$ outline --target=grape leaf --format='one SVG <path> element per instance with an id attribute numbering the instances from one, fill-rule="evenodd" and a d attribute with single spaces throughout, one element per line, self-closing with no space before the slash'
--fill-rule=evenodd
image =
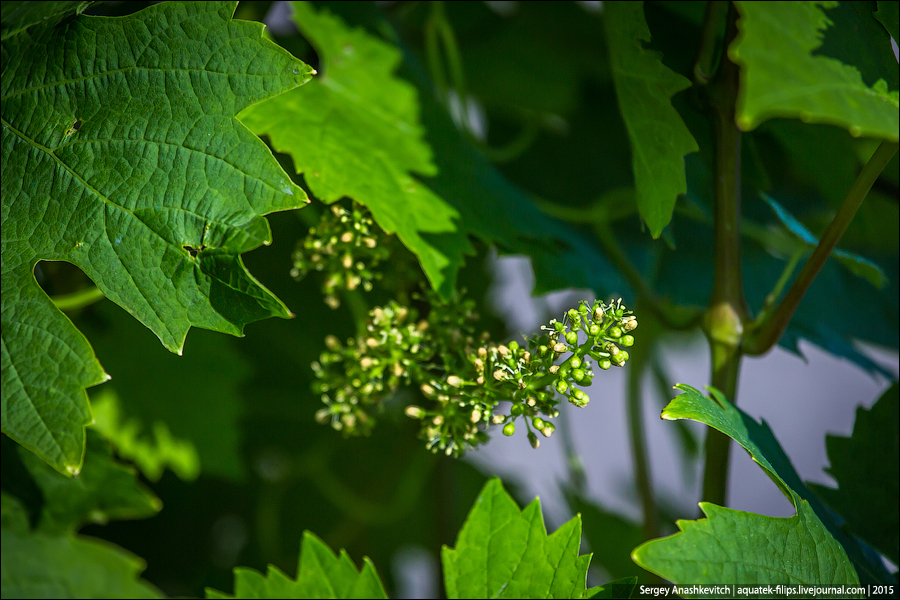
<path id="1" fill-rule="evenodd" d="M 882 24 L 894 40 L 897 41 L 900 33 L 900 25 L 898 25 L 898 16 L 900 12 L 897 2 L 879 0 L 877 3 L 877 11 L 874 15 L 877 20 Z"/>
<path id="2" fill-rule="evenodd" d="M 888 282 L 887 277 L 879 266 L 862 256 L 840 249 L 834 249 L 834 257 L 852 273 L 867 280 L 880 290 Z M 809 247 L 813 248 L 818 245 L 818 239 L 798 220 L 777 202 L 766 194 L 762 193 L 762 198 L 769 205 L 786 228 Z"/>
<path id="3" fill-rule="evenodd" d="M 851 438 L 827 435 L 826 445 L 831 467 L 827 469 L 839 485 L 837 489 L 809 483 L 814 492 L 845 518 L 851 531 L 871 544 L 897 565 L 900 552 L 900 541 L 897 506 L 900 501 L 898 489 L 898 410 L 898 384 L 894 383 L 882 396 L 871 409 L 858 408 Z"/>
<path id="4" fill-rule="evenodd" d="M 162 594 L 152 586 L 138 577 L 145 567 L 141 559 L 122 549 L 102 540 L 72 535 L 54 536 L 41 533 L 30 533 L 4 528 L 2 535 L 2 551 L 0 562 L 3 597 L 20 598 L 162 598 Z M 4 505 L 8 498 L 4 495 Z"/>
<path id="5" fill-rule="evenodd" d="M 42 532 L 56 535 L 75 531 L 79 526 L 89 523 L 104 524 L 110 520 L 135 519 L 150 517 L 156 514 L 162 507 L 161 501 L 139 481 L 133 468 L 119 463 L 112 458 L 109 443 L 94 431 L 88 431 L 84 468 L 77 479 L 63 476 L 35 455 L 19 448 L 22 459 L 43 494 L 44 500 L 42 513 L 38 522 L 38 528 Z"/>
<path id="6" fill-rule="evenodd" d="M 705 502 L 698 504 L 707 518 L 694 521 L 682 520 L 677 521 L 680 532 L 669 537 L 648 542 L 635 549 L 632 556 L 638 564 L 678 585 L 717 584 L 724 582 L 748 585 L 753 584 L 858 585 L 856 574 L 842 549 L 819 520 L 806 501 L 798 501 L 796 516 L 788 518 L 777 518 L 724 508 Z M 699 597 L 689 593 L 683 597 Z"/>
<path id="7" fill-rule="evenodd" d="M 717 529 L 720 544 L 732 544 L 725 539 L 740 540 L 743 534 L 729 528 L 733 526 L 741 530 L 750 522 L 769 529 L 782 537 L 778 543 L 788 544 L 798 553 L 791 562 L 795 570 L 790 577 L 814 576 L 820 567 L 811 556 L 804 557 L 803 551 L 811 541 L 819 545 L 819 556 L 830 564 L 843 565 L 839 557 L 851 568 L 855 567 L 852 580 L 867 583 L 897 584 L 874 550 L 846 533 L 842 528 L 843 521 L 816 497 L 804 484 L 767 424 L 757 422 L 728 401 L 717 389 L 709 388 L 713 398 L 707 397 L 691 386 L 679 384 L 675 388 L 685 392 L 671 401 L 662 414 L 663 420 L 691 419 L 705 424 L 724 433 L 739 443 L 762 468 L 794 505 L 798 512 L 794 517 L 769 521 L 767 517 L 725 509 L 710 505 L 724 528 Z M 764 556 L 768 551 L 763 537 L 755 547 L 741 546 L 736 556 L 745 556 L 748 563 L 740 568 L 748 583 L 755 583 L 752 566 L 757 558 L 760 565 L 768 564 Z M 674 581 L 695 583 L 689 575 L 691 556 L 683 555 L 683 569 Z M 659 571 L 664 566 L 651 558 L 646 562 L 636 559 L 641 566 L 670 579 L 668 575 Z M 672 537 L 647 543 L 636 550 L 658 543 L 664 544 L 681 534 Z M 822 543 L 819 529 L 831 535 Z M 714 578 L 710 581 L 734 581 L 729 578 L 719 579 Z M 662 557 L 653 550 L 648 557 Z M 715 576 L 732 574 L 716 572 Z M 702 557 L 693 557 L 698 560 L 707 560 Z"/>
<path id="8" fill-rule="evenodd" d="M 311 69 L 262 37 L 262 24 L 231 20 L 236 2 L 158 3 L 122 19 L 70 16 L 55 25 L 32 25 L 2 41 L 2 288 L 2 331 L 3 431 L 65 473 L 78 474 L 84 454 L 84 425 L 91 419 L 84 389 L 108 379 L 86 340 L 37 285 L 32 271 L 38 260 L 64 260 L 80 267 L 107 296 L 152 330 L 169 350 L 180 353 L 189 327 L 194 326 L 240 335 L 246 323 L 270 316 L 290 316 L 286 307 L 247 273 L 239 255 L 271 240 L 264 213 L 298 207 L 306 202 L 303 191 L 291 183 L 263 143 L 232 117 L 241 108 L 306 82 Z"/>
<path id="9" fill-rule="evenodd" d="M 822 31 L 831 24 L 823 9 L 836 6 L 837 2 L 765 2 L 735 2 L 741 16 L 737 24 L 740 33 L 728 50 L 729 57 L 741 68 L 736 120 L 742 130 L 751 130 L 767 119 L 775 117 L 799 118 L 805 122 L 828 123 L 846 128 L 855 136 L 867 136 L 897 141 L 900 134 L 900 94 L 897 90 L 889 91 L 887 82 L 880 78 L 871 88 L 865 84 L 857 68 L 830 57 L 812 54 L 822 45 Z"/>
<path id="10" fill-rule="evenodd" d="M 270 565 L 266 576 L 249 568 L 238 568 L 234 569 L 235 581 L 235 591 L 233 597 L 209 588 L 205 592 L 208 598 L 388 598 L 370 559 L 365 558 L 363 568 L 359 572 L 345 551 L 341 551 L 340 556 L 335 555 L 326 544 L 308 530 L 304 535 L 301 547 L 300 562 L 296 581 L 292 580 L 274 566 Z"/>
<path id="11" fill-rule="evenodd" d="M 676 93 L 690 86 L 690 82 L 664 65 L 657 54 L 642 47 L 642 42 L 650 42 L 650 32 L 643 14 L 643 3 L 634 2 L 608 3 L 604 8 L 604 23 L 608 42 L 612 74 L 619 106 L 630 140 L 638 210 L 650 229 L 654 238 L 658 238 L 671 219 L 677 197 L 687 191 L 684 156 L 700 150 L 697 143 L 670 102 L 670 98 Z"/>
<path id="12" fill-rule="evenodd" d="M 338 17 L 325 10 L 317 11 L 305 2 L 292 2 L 295 24 L 317 50 L 324 72 L 304 87 L 245 110 L 238 117 L 257 135 L 267 135 L 276 151 L 291 154 L 297 173 L 303 173 L 310 189 L 318 198 L 330 203 L 348 195 L 368 207 L 381 229 L 394 234 L 417 256 L 433 288 L 446 292 L 453 287 L 455 272 L 463 262 L 463 254 L 473 252 L 463 232 L 458 230 L 459 213 L 410 174 L 433 175 L 436 170 L 418 118 L 418 99 L 415 87 L 392 74 L 402 57 L 397 49 L 359 29 L 348 28 Z"/>
<path id="13" fill-rule="evenodd" d="M 591 597 L 599 588 L 586 589 L 585 584 L 590 555 L 578 556 L 581 538 L 581 518 L 577 515 L 551 535 L 547 535 L 540 508 L 540 502 L 537 498 L 522 511 L 503 488 L 499 479 L 495 478 L 487 483 L 475 503 L 458 536 L 455 548 L 442 547 L 442 558 L 446 591 L 449 598 L 574 598 Z"/>

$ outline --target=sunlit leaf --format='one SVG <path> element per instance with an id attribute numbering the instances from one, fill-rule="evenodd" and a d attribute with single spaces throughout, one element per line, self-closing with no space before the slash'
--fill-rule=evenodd
<path id="1" fill-rule="evenodd" d="M 310 68 L 262 37 L 262 24 L 231 20 L 236 2 L 158 3 L 121 19 L 71 16 L 53 26 L 53 19 L 12 33 L 2 41 L 2 290 L 3 431 L 65 473 L 76 474 L 81 467 L 85 424 L 91 420 L 84 389 L 108 378 L 87 342 L 37 285 L 32 271 L 39 260 L 68 261 L 80 267 L 107 296 L 149 327 L 169 350 L 180 353 L 189 327 L 195 326 L 240 335 L 246 323 L 270 316 L 290 316 L 289 310 L 244 269 L 240 254 L 271 241 L 264 213 L 303 206 L 307 199 L 277 164 L 264 144 L 232 117 L 239 109 L 305 82 Z"/>
<path id="2" fill-rule="evenodd" d="M 822 44 L 822 33 L 831 23 L 824 9 L 836 7 L 837 2 L 735 2 L 741 16 L 737 24 L 740 33 L 728 50 L 729 57 L 741 67 L 740 84 L 736 118 L 738 126 L 745 130 L 751 130 L 767 119 L 775 117 L 798 118 L 806 122 L 827 123 L 847 128 L 853 136 L 868 136 L 897 141 L 900 125 L 898 89 L 889 90 L 887 82 L 882 79 L 869 86 L 865 84 L 857 68 L 830 57 L 814 54 Z"/>

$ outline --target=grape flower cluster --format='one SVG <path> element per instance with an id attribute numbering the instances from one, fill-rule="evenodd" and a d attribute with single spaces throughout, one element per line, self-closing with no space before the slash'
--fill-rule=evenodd
<path id="1" fill-rule="evenodd" d="M 381 274 L 374 270 L 377 265 L 388 257 L 390 251 L 382 238 L 386 237 L 373 222 L 365 208 L 355 203 L 350 210 L 337 204 L 331 206 L 331 211 L 322 217 L 317 226 L 310 228 L 308 236 L 298 242 L 292 257 L 294 265 L 289 274 L 298 281 L 312 271 L 319 271 L 327 274 L 322 290 L 327 305 L 333 309 L 341 305 L 336 293 L 338 289 L 354 290 L 360 287 L 366 291 L 371 290 L 373 281 Z"/>
<path id="2" fill-rule="evenodd" d="M 637 326 L 636 318 L 619 300 L 608 304 L 581 302 L 578 309 L 568 310 L 562 321 L 552 320 L 541 332 L 520 343 L 515 340 L 499 345 L 475 333 L 474 302 L 443 302 L 433 294 L 429 296 L 431 307 L 426 318 L 419 319 L 417 312 L 394 302 L 371 311 L 366 336 L 342 344 L 331 335 L 326 341 L 327 348 L 313 368 L 317 379 L 313 390 L 321 396 L 325 406 L 317 412 L 316 419 L 348 434 L 369 434 L 386 395 L 403 385 L 418 386 L 426 402 L 405 407 L 406 415 L 421 422 L 420 434 L 430 450 L 456 456 L 487 441 L 487 427 L 502 426 L 503 435 L 512 436 L 521 417 L 533 448 L 540 446 L 537 432 L 548 438 L 556 429 L 551 420 L 559 415 L 558 405 L 562 398 L 581 408 L 590 400 L 581 387 L 591 385 L 594 362 L 602 370 L 625 365 L 629 357 L 627 350 L 635 342 L 631 333 Z"/>

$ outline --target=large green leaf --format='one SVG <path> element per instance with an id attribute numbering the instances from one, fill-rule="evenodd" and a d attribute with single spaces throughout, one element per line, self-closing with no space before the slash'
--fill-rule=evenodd
<path id="1" fill-rule="evenodd" d="M 838 2 L 735 2 L 741 17 L 738 21 L 739 36 L 729 48 L 729 57 L 741 67 L 740 84 L 736 120 L 741 129 L 750 130 L 771 117 L 798 118 L 806 122 L 829 123 L 846 128 L 855 136 L 867 136 L 897 141 L 900 126 L 898 90 L 889 90 L 886 80 L 880 79 L 870 87 L 865 84 L 858 69 L 833 58 L 813 54 L 822 44 L 822 33 L 831 23 L 823 9 L 835 7 Z"/>
<path id="2" fill-rule="evenodd" d="M 3 597 L 17 598 L 163 598 L 160 592 L 138 577 L 145 567 L 141 559 L 122 549 L 100 540 L 72 535 L 53 536 L 4 528 L 2 532 L 2 554 L 0 558 Z M 4 505 L 9 500 L 4 494 Z"/>
<path id="3" fill-rule="evenodd" d="M 586 577 L 591 555 L 578 556 L 581 537 L 581 519 L 577 515 L 551 535 L 547 535 L 540 508 L 540 502 L 537 498 L 522 511 L 503 488 L 499 479 L 495 478 L 487 483 L 477 499 L 457 539 L 456 548 L 442 547 L 442 559 L 446 590 L 449 598 L 579 598 L 592 596 L 599 588 L 586 589 Z"/>
<path id="4" fill-rule="evenodd" d="M 344 550 L 338 556 L 323 542 L 307 530 L 304 534 L 301 550 L 299 569 L 296 581 L 292 580 L 277 568 L 270 565 L 266 576 L 247 567 L 234 569 L 235 588 L 233 597 L 211 589 L 206 590 L 206 598 L 331 598 L 335 599 L 352 598 L 388 598 L 370 559 L 364 559 L 364 567 L 359 571 Z"/>
<path id="5" fill-rule="evenodd" d="M 452 288 L 456 271 L 463 262 L 463 254 L 472 251 L 463 232 L 458 231 L 459 213 L 410 174 L 434 175 L 430 146 L 424 142 L 415 87 L 392 74 L 402 58 L 399 50 L 359 29 L 352 29 L 326 10 L 317 11 L 305 2 L 292 2 L 295 23 L 319 53 L 323 72 L 305 87 L 245 110 L 239 117 L 256 134 L 268 136 L 274 149 L 292 156 L 297 173 L 303 173 L 312 193 L 329 203 L 348 195 L 368 207 L 377 223 L 388 233 L 395 233 L 417 257 L 434 288 L 445 291 Z"/>
<path id="6" fill-rule="evenodd" d="M 760 584 L 773 585 L 858 585 L 856 574 L 842 549 L 822 524 L 806 501 L 797 503 L 797 514 L 789 518 L 778 518 L 739 511 L 701 502 L 700 507 L 707 518 L 695 521 L 679 520 L 677 524 L 681 531 L 669 537 L 645 543 L 633 551 L 633 558 L 638 564 L 678 585 L 720 584 L 726 582 L 742 585 Z M 684 597 L 697 597 L 701 594 L 681 592 Z"/>
<path id="7" fill-rule="evenodd" d="M 240 335 L 246 323 L 273 315 L 290 316 L 288 309 L 246 272 L 239 254 L 271 241 L 264 213 L 301 206 L 307 199 L 277 164 L 263 143 L 232 117 L 243 107 L 304 83 L 310 68 L 262 37 L 262 24 L 231 20 L 236 2 L 171 3 L 159 4 L 120 19 L 72 16 L 54 26 L 34 25 L 2 40 L 2 331 L 3 431 L 65 473 L 76 474 L 82 463 L 85 424 L 91 419 L 84 389 L 107 378 L 86 340 L 38 287 L 32 271 L 39 260 L 68 261 L 80 267 L 106 295 L 150 328 L 169 350 L 180 353 L 189 327 L 194 326 Z"/>
<path id="8" fill-rule="evenodd" d="M 826 437 L 826 445 L 831 466 L 828 471 L 838 483 L 838 489 L 812 484 L 811 488 L 846 519 L 850 530 L 883 553 L 897 565 L 900 552 L 900 539 L 897 508 L 900 503 L 898 488 L 898 454 L 900 450 L 898 427 L 898 384 L 894 383 L 871 409 L 858 408 L 852 436 L 848 438 L 830 435 Z"/>
<path id="9" fill-rule="evenodd" d="M 670 402 L 661 415 L 666 420 L 687 419 L 698 421 L 722 432 L 738 442 L 763 469 L 794 505 L 798 512 L 794 517 L 772 521 L 779 526 L 784 543 L 790 543 L 797 553 L 791 564 L 795 570 L 791 577 L 813 576 L 819 568 L 814 558 L 801 554 L 808 543 L 813 543 L 805 535 L 811 536 L 814 543 L 819 544 L 819 528 L 830 534 L 821 547 L 821 555 L 829 561 L 840 561 L 833 556 L 842 556 L 848 567 L 857 569 L 852 579 L 866 583 L 896 583 L 875 552 L 842 530 L 842 521 L 806 487 L 766 423 L 756 421 L 729 402 L 719 391 L 711 388 L 712 399 L 690 386 L 680 384 L 674 387 L 685 392 Z M 635 551 L 636 560 L 644 567 L 676 582 L 695 582 L 688 576 L 693 568 L 689 564 L 691 556 L 685 555 L 682 567 L 668 574 L 660 572 L 662 568 L 674 568 L 667 558 L 663 563 L 654 562 L 663 554 L 647 550 L 654 544 L 666 545 L 677 536 L 649 542 Z M 747 564 L 741 567 L 748 583 L 760 582 L 767 571 L 761 571 L 754 576 L 752 570 L 754 556 L 767 554 L 766 545 L 761 538 L 756 546 L 744 548 Z M 753 522 L 759 516 L 732 510 L 724 522 L 738 522 L 743 519 Z M 718 543 L 731 544 L 737 534 L 727 527 L 716 530 L 721 538 Z M 713 577 L 712 581 L 733 581 Z M 650 559 L 637 558 L 646 554 Z M 712 510 L 727 510 L 715 506 Z M 707 560 L 702 557 L 694 557 L 698 560 Z"/>
<path id="10" fill-rule="evenodd" d="M 657 54 L 643 48 L 642 43 L 650 41 L 650 32 L 643 14 L 643 2 L 614 2 L 605 5 L 604 16 L 605 31 L 608 39 L 611 68 L 620 110 L 627 128 L 630 140 L 638 209 L 654 238 L 658 237 L 671 219 L 677 197 L 687 191 L 684 156 L 699 150 L 697 143 L 670 102 L 671 96 L 690 86 L 690 82 L 664 65 Z"/>

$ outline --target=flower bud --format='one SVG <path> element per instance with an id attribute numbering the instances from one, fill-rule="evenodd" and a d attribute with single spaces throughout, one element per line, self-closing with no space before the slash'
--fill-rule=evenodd
<path id="1" fill-rule="evenodd" d="M 493 424 L 500 424 L 504 422 L 506 418 L 502 415 L 493 415 L 492 420 Z"/>
<path id="2" fill-rule="evenodd" d="M 619 343 L 623 345 L 623 346 L 630 347 L 634 344 L 634 337 L 630 335 L 624 335 L 619 339 Z"/>
<path id="3" fill-rule="evenodd" d="M 461 378 L 455 375 L 450 375 L 447 379 L 447 384 L 453 387 L 459 387 L 464 382 Z"/>
<path id="4" fill-rule="evenodd" d="M 572 345 L 577 344 L 578 340 L 578 333 L 574 331 L 570 331 L 565 334 L 565 338 L 567 343 Z"/>
<path id="5" fill-rule="evenodd" d="M 620 338 L 623 334 L 622 328 L 618 326 L 614 326 L 609 329 L 608 334 L 610 337 L 615 338 Z"/>
<path id="6" fill-rule="evenodd" d="M 331 417 L 331 410 L 327 408 L 323 408 L 318 410 L 315 414 L 315 421 L 321 424 L 324 424 L 330 421 Z"/>
<path id="7" fill-rule="evenodd" d="M 543 429 L 545 422 L 539 417 L 535 417 L 532 419 L 532 423 L 535 428 L 539 430 Z"/>
<path id="8" fill-rule="evenodd" d="M 541 432 L 544 436 L 549 438 L 555 430 L 555 426 L 551 423 L 545 422 L 544 426 L 541 430 Z"/>
<path id="9" fill-rule="evenodd" d="M 536 435 L 533 431 L 529 431 L 528 436 L 529 441 L 531 445 L 535 450 L 539 447 L 540 443 Z"/>
<path id="10" fill-rule="evenodd" d="M 566 345 L 561 343 L 556 343 L 553 347 L 554 352 L 562 353 L 567 351 L 567 349 L 568 349 Z"/>
<path id="11" fill-rule="evenodd" d="M 415 419 L 421 419 L 424 415 L 423 409 L 415 405 L 408 405 L 405 410 L 405 414 L 409 417 Z"/>
<path id="12" fill-rule="evenodd" d="M 498 369 L 494 371 L 493 375 L 495 379 L 499 381 L 504 379 L 505 377 L 505 373 L 502 369 Z"/>
<path id="13" fill-rule="evenodd" d="M 598 305 L 594 310 L 593 315 L 593 321 L 596 322 L 601 322 L 604 316 L 604 312 L 602 308 Z"/>
<path id="14" fill-rule="evenodd" d="M 422 393 L 428 398 L 432 398 L 435 393 L 435 389 L 430 385 L 426 384 L 422 384 L 421 389 Z"/>
<path id="15" fill-rule="evenodd" d="M 513 435 L 515 432 L 515 424 L 511 422 L 505 425 L 502 430 L 503 434 L 508 437 Z"/>

